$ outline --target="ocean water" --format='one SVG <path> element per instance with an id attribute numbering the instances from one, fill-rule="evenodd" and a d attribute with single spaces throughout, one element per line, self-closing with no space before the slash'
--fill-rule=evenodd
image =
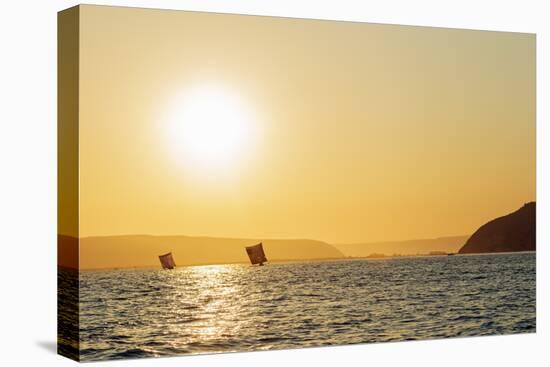
<path id="1" fill-rule="evenodd" d="M 513 254 L 426 257 L 291 263 L 275 263 L 260 267 L 235 265 L 181 267 L 172 271 L 154 270 L 117 270 L 80 273 L 80 357 L 83 361 L 190 354 L 276 349 L 471 336 L 534 332 L 536 327 L 535 253 L 517 253 Z M 60 272 L 60 278 L 68 276 Z"/>

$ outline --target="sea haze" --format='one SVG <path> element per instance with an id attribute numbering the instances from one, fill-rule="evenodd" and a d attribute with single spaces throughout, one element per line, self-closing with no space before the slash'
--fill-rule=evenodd
<path id="1" fill-rule="evenodd" d="M 536 284 L 535 253 L 515 253 L 511 254 L 441 256 L 371 260 L 356 260 L 321 262 L 281 263 L 258 267 L 240 264 L 230 265 L 181 267 L 172 271 L 154 270 L 121 270 L 80 272 L 80 358 L 85 361 L 140 357 L 258 350 L 470 336 L 534 332 L 536 327 Z M 67 277 L 77 277 L 74 273 L 60 272 L 60 282 L 68 282 Z"/>

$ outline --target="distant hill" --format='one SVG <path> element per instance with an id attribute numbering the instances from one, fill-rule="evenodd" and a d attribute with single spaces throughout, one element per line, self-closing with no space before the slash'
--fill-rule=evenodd
<path id="1" fill-rule="evenodd" d="M 123 235 L 117 236 L 84 237 L 80 239 L 80 269 L 84 270 L 89 269 L 141 267 L 159 267 L 158 255 L 171 251 L 174 256 L 177 265 L 211 264 L 249 262 L 244 247 L 262 241 L 268 260 L 298 260 L 340 258 L 344 257 L 341 251 L 324 242 L 304 239 L 274 240 L 242 239 L 178 236 Z M 76 239 L 66 236 L 59 236 L 59 243 L 75 244 Z M 74 267 L 74 263 L 66 264 L 60 263 L 61 266 Z"/>
<path id="2" fill-rule="evenodd" d="M 510 214 L 492 220 L 482 226 L 469 238 L 464 246 L 458 252 L 462 254 L 475 253 L 509 252 L 522 251 L 536 251 L 536 202 L 531 202 L 526 204 L 518 210 Z"/>
<path id="3" fill-rule="evenodd" d="M 456 253 L 465 242 L 469 236 L 452 236 L 438 238 L 395 241 L 350 244 L 334 245 L 347 256 L 356 257 L 366 257 L 372 254 L 382 254 L 389 256 L 396 254 L 403 255 L 430 254 L 428 253 L 440 251 L 447 253 Z"/>

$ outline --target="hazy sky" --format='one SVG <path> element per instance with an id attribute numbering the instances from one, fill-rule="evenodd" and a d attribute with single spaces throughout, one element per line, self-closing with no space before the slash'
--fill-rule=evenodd
<path id="1" fill-rule="evenodd" d="M 86 6 L 81 8 L 80 61 L 80 236 L 147 233 L 268 238 L 309 238 L 338 243 L 418 238 L 471 233 L 487 220 L 512 211 L 535 198 L 535 36 L 528 34 L 474 31 L 170 11 Z M 199 134 L 202 153 L 185 149 L 189 142 L 173 129 L 180 123 L 197 127 L 202 113 L 219 118 L 215 124 L 247 122 L 227 154 L 220 154 L 234 130 L 217 134 L 215 129 Z M 205 90 L 220 106 L 206 104 L 206 112 L 188 112 L 197 90 Z"/>

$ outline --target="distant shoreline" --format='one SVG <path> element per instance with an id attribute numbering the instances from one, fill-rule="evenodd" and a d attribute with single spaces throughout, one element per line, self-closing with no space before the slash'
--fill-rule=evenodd
<path id="1" fill-rule="evenodd" d="M 185 265 L 202 265 L 248 263 L 243 247 L 262 241 L 271 262 L 306 261 L 327 261 L 347 259 L 386 258 L 409 256 L 417 256 L 456 253 L 466 240 L 467 236 L 406 240 L 408 241 L 341 245 L 335 245 L 320 241 L 305 239 L 261 239 L 248 239 L 207 237 L 135 235 L 108 237 L 92 237 L 78 238 L 58 234 L 58 264 L 65 267 L 92 270 L 96 269 L 143 268 L 153 267 L 157 265 L 156 259 L 159 254 L 171 252 L 175 255 L 176 264 Z M 178 260 L 178 254 L 185 254 L 183 258 Z"/>
<path id="2" fill-rule="evenodd" d="M 431 255 L 427 254 L 420 254 L 418 255 L 386 256 L 374 257 L 354 257 L 332 258 L 308 259 L 309 260 L 299 259 L 280 259 L 269 261 L 270 264 L 293 263 L 315 263 L 330 262 L 353 261 L 380 261 L 393 259 L 410 258 L 420 258 L 424 257 L 428 258 L 437 257 L 447 257 L 449 254 L 435 254 Z M 97 272 L 117 270 L 145 270 L 149 269 L 154 270 L 161 270 L 160 266 L 146 266 L 124 267 L 99 268 L 83 269 L 77 269 L 64 266 L 58 266 L 58 270 L 70 272 Z M 466 256 L 478 256 L 499 255 L 522 254 L 536 253 L 536 251 L 512 251 L 510 252 L 498 252 L 476 253 L 460 254 L 456 253 L 452 255 L 461 257 Z M 249 262 L 242 262 L 220 263 L 201 263 L 178 266 L 176 268 L 192 267 L 213 266 L 236 265 L 249 265 Z"/>

